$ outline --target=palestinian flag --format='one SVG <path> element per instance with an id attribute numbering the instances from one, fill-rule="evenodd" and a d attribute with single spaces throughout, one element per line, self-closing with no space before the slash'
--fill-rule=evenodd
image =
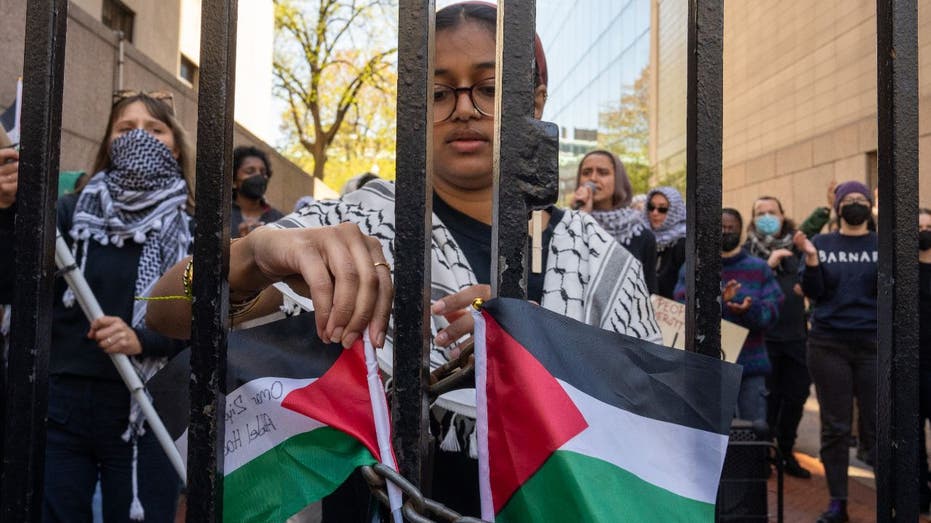
<path id="1" fill-rule="evenodd" d="M 483 518 L 500 522 L 631 521 L 714 521 L 716 495 L 738 392 L 741 367 L 708 357 L 669 348 L 588 326 L 521 300 L 497 299 L 486 303 L 475 319 L 479 463 Z"/>
<path id="2" fill-rule="evenodd" d="M 228 338 L 228 362 L 225 425 L 225 466 L 223 512 L 225 521 L 282 521 L 335 490 L 357 466 L 375 464 L 380 457 L 362 340 L 346 351 L 337 344 L 325 344 L 316 337 L 313 314 L 305 314 L 246 330 L 232 331 Z M 154 403 L 182 455 L 187 457 L 187 434 L 189 411 L 190 348 L 177 356 L 147 384 Z"/>

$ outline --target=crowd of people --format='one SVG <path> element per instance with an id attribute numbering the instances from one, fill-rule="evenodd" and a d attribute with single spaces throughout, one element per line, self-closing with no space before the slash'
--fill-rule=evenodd
<path id="1" fill-rule="evenodd" d="M 816 208 L 799 227 L 787 216 L 778 197 L 761 195 L 753 204 L 747 226 L 736 208 L 722 208 L 721 254 L 722 317 L 749 330 L 736 361 L 744 368 L 736 415 L 750 421 L 765 422 L 779 450 L 785 473 L 808 479 L 812 473 L 801 465 L 793 453 L 799 426 L 812 382 L 816 390 L 821 422 L 821 455 L 830 496 L 827 510 L 818 518 L 819 523 L 847 522 L 847 494 L 849 446 L 856 445 L 858 457 L 870 467 L 875 464 L 877 367 L 877 279 L 878 251 L 875 196 L 863 183 L 851 181 L 829 186 L 827 206 Z M 573 200 L 576 208 L 589 214 L 656 275 L 646 277 L 654 294 L 685 301 L 685 207 L 680 192 L 671 187 L 656 187 L 644 195 L 631 195 L 631 183 L 620 159 L 609 151 L 599 150 L 588 153 L 580 163 Z M 931 209 L 919 212 L 920 237 L 921 315 L 931 312 Z M 921 354 L 921 436 L 931 408 L 929 370 L 931 357 Z M 927 512 L 930 499 L 927 461 L 923 443 L 920 465 L 922 512 Z M 922 322 L 921 343 L 923 353 L 931 342 L 931 322 Z"/>
<path id="2" fill-rule="evenodd" d="M 45 521 L 89 520 L 94 489 L 99 483 L 107 522 L 144 516 L 150 521 L 173 521 L 180 484 L 106 355 L 113 353 L 131 355 L 139 373 L 148 378 L 184 346 L 190 332 L 190 302 L 183 300 L 142 301 L 136 297 L 190 296 L 193 217 L 192 149 L 167 94 L 158 92 L 117 92 L 91 175 L 83 189 L 58 200 L 58 225 L 106 315 L 89 324 L 63 280 L 56 281 L 49 374 L 49 407 L 43 517 Z M 744 368 L 735 416 L 768 424 L 788 474 L 805 479 L 812 475 L 793 456 L 797 431 L 812 382 L 820 405 L 821 451 L 831 500 L 819 523 L 846 522 L 848 449 L 854 433 L 853 404 L 857 405 L 856 440 L 865 463 L 874 464 L 876 423 L 877 242 L 873 193 L 858 181 L 829 187 L 829 202 L 796 227 L 775 196 L 760 196 L 749 211 L 747 224 L 738 209 L 722 208 L 722 317 L 749 330 L 736 361 Z M 374 344 L 390 358 L 394 216 L 394 185 L 366 173 L 339 200 L 304 200 L 287 217 L 264 199 L 272 169 L 266 153 L 254 147 L 235 148 L 232 173 L 233 197 L 229 275 L 231 321 L 235 326 L 277 311 L 283 300 L 275 282 L 312 299 L 318 336 L 348 347 L 367 330 Z M 656 342 L 662 340 L 649 295 L 685 301 L 686 207 L 679 189 L 663 186 L 635 196 L 622 160 L 607 150 L 590 151 L 579 164 L 573 210 L 551 207 L 544 212 L 543 272 L 529 274 L 528 298 L 551 310 L 605 329 Z M 472 316 L 462 312 L 476 298 L 489 298 L 493 180 L 495 7 L 468 1 L 436 12 L 433 171 L 431 366 L 435 368 L 453 359 L 472 330 Z M 434 406 L 435 460 L 433 490 L 436 499 L 465 514 L 479 514 L 477 464 L 468 440 L 474 424 L 452 429 L 454 414 Z M 12 302 L 18 153 L 0 148 L 0 241 L 14 247 L 0 251 L 0 303 Z M 366 517 L 359 488 L 340 489 L 323 504 L 325 521 L 359 521 Z M 931 314 L 931 210 L 920 212 L 921 315 Z M 547 96 L 547 65 L 539 39 L 535 49 L 534 115 L 539 119 Z M 921 355 L 922 424 L 931 414 L 931 359 Z M 921 469 L 924 508 L 930 499 L 926 458 Z M 931 345 L 931 322 L 922 322 L 921 347 Z M 451 437 L 462 439 L 450 447 L 438 443 Z M 585 312 L 596 305 L 603 312 L 596 317 Z"/>

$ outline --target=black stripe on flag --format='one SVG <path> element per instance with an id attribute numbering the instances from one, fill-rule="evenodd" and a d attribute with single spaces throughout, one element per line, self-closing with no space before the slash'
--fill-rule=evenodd
<path id="1" fill-rule="evenodd" d="M 484 307 L 510 336 L 523 346 L 554 376 L 602 402 L 641 416 L 726 435 L 734 414 L 742 367 L 699 354 L 665 347 L 632 337 L 590 326 L 522 300 L 500 298 L 486 302 Z"/>
<path id="2" fill-rule="evenodd" d="M 306 313 L 249 329 L 232 331 L 228 337 L 228 357 L 226 387 L 227 393 L 254 379 L 268 377 L 303 379 L 320 377 L 333 365 L 344 350 L 339 343 L 323 343 L 316 334 L 314 313 Z M 189 347 L 177 355 L 147 383 L 147 388 L 153 399 L 154 405 L 161 416 L 171 436 L 176 440 L 188 426 L 189 407 L 190 353 Z"/>

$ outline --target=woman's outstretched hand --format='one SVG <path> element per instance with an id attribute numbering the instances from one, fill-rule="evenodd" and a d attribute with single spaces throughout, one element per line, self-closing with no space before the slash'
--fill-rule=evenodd
<path id="1" fill-rule="evenodd" d="M 374 346 L 383 347 L 393 296 L 391 270 L 386 261 L 379 241 L 362 233 L 356 224 L 344 223 L 333 227 L 298 229 L 281 229 L 259 228 L 231 248 L 230 289 L 256 292 L 277 281 L 297 276 L 307 285 L 314 306 L 317 329 L 321 339 L 341 343 L 347 348 L 359 338 L 367 326 Z"/>

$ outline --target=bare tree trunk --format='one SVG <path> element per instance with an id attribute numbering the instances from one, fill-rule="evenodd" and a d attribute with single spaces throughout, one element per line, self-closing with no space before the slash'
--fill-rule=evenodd
<path id="1" fill-rule="evenodd" d="M 318 140 L 314 145 L 312 152 L 314 159 L 313 176 L 318 179 L 323 180 L 324 176 L 326 160 L 327 160 L 326 148 L 321 146 Z"/>

